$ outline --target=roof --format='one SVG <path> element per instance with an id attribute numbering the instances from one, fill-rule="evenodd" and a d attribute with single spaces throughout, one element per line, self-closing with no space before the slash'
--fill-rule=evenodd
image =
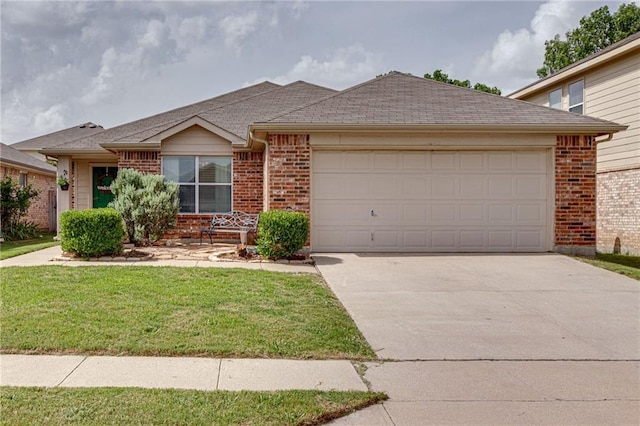
<path id="1" fill-rule="evenodd" d="M 375 129 L 376 126 L 402 128 L 442 128 L 463 130 L 467 128 L 523 129 L 548 128 L 574 130 L 579 129 L 586 130 L 617 131 L 627 128 L 611 122 L 553 109 L 432 80 L 396 72 L 392 72 L 310 104 L 268 120 L 257 123 L 251 127 L 266 130 L 289 126 L 296 127 L 319 128 L 323 126 L 336 128 L 352 126 Z"/>
<path id="2" fill-rule="evenodd" d="M 57 169 L 53 166 L 32 156 L 19 151 L 11 146 L 0 142 L 0 161 L 11 165 L 33 169 L 49 174 L 55 174 Z"/>
<path id="3" fill-rule="evenodd" d="M 85 123 L 55 132 L 19 142 L 13 143 L 12 147 L 19 150 L 39 150 L 45 148 L 49 148 L 73 140 L 102 132 L 104 130 L 102 126 L 90 122 Z"/>
<path id="4" fill-rule="evenodd" d="M 319 99 L 335 93 L 335 90 L 299 81 L 283 86 L 278 86 L 270 90 L 240 100 L 216 107 L 191 112 L 197 116 L 233 134 L 242 140 L 246 140 L 248 136 L 247 131 L 250 124 L 256 121 L 268 119 L 281 113 L 308 103 L 309 101 Z M 173 126 L 182 122 L 188 117 L 184 116 L 178 119 L 111 141 L 119 143 L 131 143 L 142 142 Z M 192 113 L 188 118 L 194 117 Z"/>
<path id="5" fill-rule="evenodd" d="M 212 98 L 134 121 L 108 129 L 103 132 L 57 145 L 52 151 L 63 150 L 89 150 L 93 149 L 102 150 L 98 144 L 116 142 L 139 142 L 149 137 L 159 133 L 187 119 L 205 111 L 214 109 L 258 95 L 282 87 L 270 82 L 265 82 L 231 92 Z"/>
<path id="6" fill-rule="evenodd" d="M 631 48 L 636 47 L 640 47 L 640 31 L 639 31 L 603 49 L 598 52 L 584 58 L 548 76 L 538 80 L 530 84 L 511 93 L 506 97 L 517 98 L 525 94 L 524 92 L 536 91 L 543 88 L 548 84 L 555 84 L 559 77 L 566 78 L 578 72 L 582 72 L 592 66 L 598 65 L 602 62 L 613 58 L 621 54 L 625 53 Z M 568 74 L 565 76 L 562 74 Z"/>

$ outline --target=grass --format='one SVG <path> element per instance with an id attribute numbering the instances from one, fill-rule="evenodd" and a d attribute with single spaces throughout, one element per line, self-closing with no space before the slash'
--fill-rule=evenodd
<path id="1" fill-rule="evenodd" d="M 640 256 L 636 256 L 615 254 L 598 253 L 594 259 L 588 258 L 579 258 L 580 260 L 598 267 L 622 274 L 640 281 Z"/>
<path id="2" fill-rule="evenodd" d="M 56 233 L 43 233 L 40 237 L 21 241 L 4 242 L 0 243 L 0 260 L 6 259 L 50 247 L 61 244 L 57 241 L 52 240 Z"/>
<path id="3" fill-rule="evenodd" d="M 0 326 L 3 353 L 66 353 L 130 355 L 294 358 L 299 359 L 372 359 L 376 356 L 351 319 L 319 276 L 307 274 L 288 274 L 244 269 L 97 266 L 82 268 L 59 266 L 2 268 Z"/>
<path id="4" fill-rule="evenodd" d="M 283 391 L 273 392 L 248 392 L 168 390 L 125 388 L 29 388 L 5 387 L 0 389 L 2 412 L 1 425 L 21 425 L 44 424 L 50 425 L 83 424 L 107 424 L 122 425 L 137 424 L 202 425 L 318 425 L 386 399 L 385 394 L 366 392 Z"/>

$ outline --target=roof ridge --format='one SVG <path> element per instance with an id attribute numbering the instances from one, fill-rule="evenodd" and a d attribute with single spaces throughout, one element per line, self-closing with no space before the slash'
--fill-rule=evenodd
<path id="1" fill-rule="evenodd" d="M 272 121 L 283 116 L 300 110 L 330 99 L 332 98 L 351 91 L 363 86 L 370 84 L 381 79 L 386 78 L 392 75 L 399 74 L 403 74 L 397 71 L 392 71 L 388 73 L 380 76 L 379 76 L 343 90 L 337 92 L 327 96 L 318 100 L 313 101 L 285 112 L 276 116 L 272 117 L 264 122 Z"/>

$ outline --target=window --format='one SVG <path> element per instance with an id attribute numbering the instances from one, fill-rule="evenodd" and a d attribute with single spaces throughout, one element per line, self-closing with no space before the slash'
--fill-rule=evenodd
<path id="1" fill-rule="evenodd" d="M 583 79 L 569 85 L 569 111 L 574 113 L 583 114 L 584 99 L 583 95 L 584 87 L 584 83 Z"/>
<path id="2" fill-rule="evenodd" d="M 163 173 L 166 179 L 179 183 L 180 213 L 211 213 L 232 211 L 232 157 L 178 156 L 164 156 L 163 161 Z"/>
<path id="3" fill-rule="evenodd" d="M 19 186 L 22 188 L 26 187 L 28 185 L 28 181 L 27 174 L 25 173 L 20 173 L 19 176 Z"/>
<path id="4" fill-rule="evenodd" d="M 550 108 L 558 109 L 562 109 L 562 89 L 560 88 L 549 93 L 548 97 L 549 105 Z"/>

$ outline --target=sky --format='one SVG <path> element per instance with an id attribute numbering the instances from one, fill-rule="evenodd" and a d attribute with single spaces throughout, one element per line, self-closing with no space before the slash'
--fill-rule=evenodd
<path id="1" fill-rule="evenodd" d="M 273 1 L 269 2 L 161 1 L 0 1 L 1 57 L 0 142 L 13 143 L 90 121 L 108 128 L 267 80 L 280 84 L 301 80 L 341 90 L 393 70 L 421 76 L 440 68 L 452 77 L 498 86 L 505 95 L 536 80 L 536 69 L 543 65 L 544 41 L 577 26 L 581 17 L 606 4 L 614 12 L 622 2 L 557 0 L 539 1 L 409 1 Z"/>

